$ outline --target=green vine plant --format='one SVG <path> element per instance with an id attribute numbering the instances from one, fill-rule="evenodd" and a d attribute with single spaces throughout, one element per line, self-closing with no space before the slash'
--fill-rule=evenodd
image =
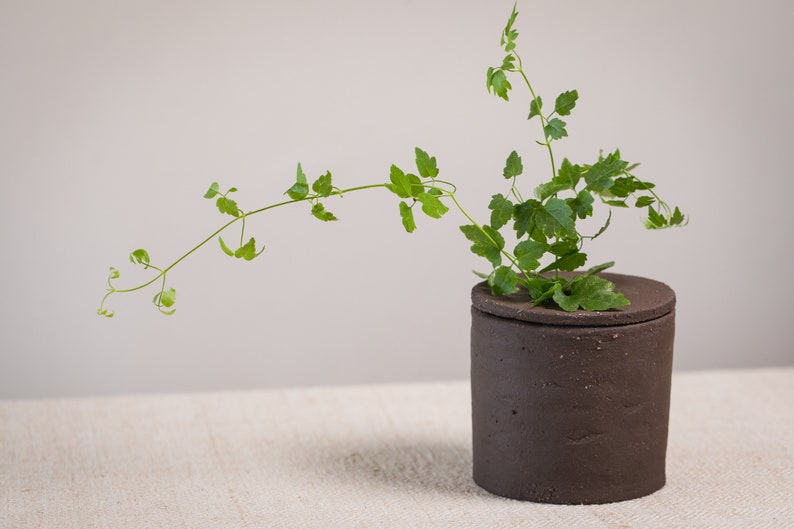
<path id="1" fill-rule="evenodd" d="M 576 164 L 565 158 L 557 165 L 553 145 L 568 135 L 567 124 L 562 118 L 570 115 L 579 98 L 577 90 L 565 91 L 557 96 L 552 107 L 546 107 L 528 79 L 516 47 L 518 33 L 514 26 L 518 14 L 515 5 L 500 38 L 500 44 L 506 54 L 500 66 L 487 69 L 486 84 L 487 91 L 508 102 L 512 79 L 518 79 L 529 90 L 528 120 L 539 122 L 541 134 L 536 142 L 548 152 L 552 178 L 535 186 L 530 198 L 525 199 L 518 187 L 518 177 L 523 175 L 522 157 L 514 150 L 508 155 L 502 174 L 507 184 L 506 192 L 493 195 L 488 206 L 490 215 L 487 223 L 478 223 L 456 198 L 457 185 L 439 178 L 438 160 L 419 147 L 415 149 L 415 172 L 407 172 L 396 165 L 390 166 L 389 181 L 344 189 L 335 186 L 331 172 L 324 173 L 310 183 L 299 163 L 294 184 L 284 193 L 289 199 L 245 212 L 231 196 L 239 190 L 233 186 L 223 193 L 217 181 L 211 184 L 203 197 L 214 201 L 219 213 L 232 218 L 165 268 L 153 265 L 146 249 L 135 249 L 129 256 L 131 262 L 156 273 L 150 280 L 128 288 L 118 288 L 115 282 L 120 276 L 118 269 L 111 266 L 106 291 L 97 313 L 110 318 L 115 313 L 106 307 L 108 298 L 114 294 L 135 292 L 157 284 L 158 289 L 152 301 L 158 310 L 167 315 L 175 313 L 176 290 L 167 285 L 167 276 L 177 265 L 216 238 L 222 252 L 230 257 L 250 261 L 262 254 L 254 237 L 246 238 L 246 219 L 273 209 L 306 202 L 313 216 L 323 222 L 337 221 L 337 217 L 325 207 L 328 199 L 367 190 L 386 189 L 399 198 L 398 209 L 403 227 L 409 234 L 416 229 L 415 208 L 430 218 L 441 218 L 453 207 L 468 221 L 459 229 L 471 243 L 471 252 L 489 261 L 491 272 L 477 274 L 486 279 L 494 295 L 508 295 L 525 288 L 533 304 L 552 304 L 566 311 L 604 311 L 628 305 L 629 301 L 611 282 L 596 275 L 614 264 L 610 261 L 573 274 L 559 274 L 580 270 L 587 262 L 584 244 L 600 236 L 610 225 L 613 209 L 632 207 L 646 209 L 645 226 L 653 230 L 685 225 L 688 221 L 678 207 L 672 208 L 658 196 L 653 183 L 639 179 L 633 172 L 637 166 L 623 159 L 619 150 L 598 157 L 593 164 Z M 600 229 L 592 234 L 583 234 L 577 227 L 578 222 L 593 216 L 596 202 L 605 208 L 606 218 Z M 234 225 L 240 225 L 239 243 L 232 246 L 220 235 Z M 503 234 L 504 229 L 512 232 L 510 250 Z"/>

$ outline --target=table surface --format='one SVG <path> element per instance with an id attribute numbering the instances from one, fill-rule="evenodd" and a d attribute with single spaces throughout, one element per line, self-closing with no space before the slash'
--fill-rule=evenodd
<path id="1" fill-rule="evenodd" d="M 0 528 L 318 528 L 392 527 L 397 528 L 601 528 L 794 527 L 794 368 L 674 373 L 666 487 L 659 492 L 638 500 L 598 506 L 563 506 L 535 504 L 499 498 L 476 487 L 470 476 L 471 459 L 469 386 L 464 382 L 77 399 L 0 401 Z"/>

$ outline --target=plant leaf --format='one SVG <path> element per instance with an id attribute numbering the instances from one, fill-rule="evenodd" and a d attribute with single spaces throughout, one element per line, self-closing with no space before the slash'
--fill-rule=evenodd
<path id="1" fill-rule="evenodd" d="M 219 195 L 219 186 L 218 182 L 213 182 L 207 191 L 204 195 L 204 198 L 209 199 L 214 198 L 218 193 Z"/>
<path id="2" fill-rule="evenodd" d="M 408 198 L 413 196 L 411 183 L 408 177 L 400 168 L 393 164 L 390 169 L 390 178 L 391 184 L 387 187 L 401 198 Z"/>
<path id="3" fill-rule="evenodd" d="M 511 201 L 500 194 L 492 195 L 492 199 L 488 206 L 491 211 L 490 224 L 496 231 L 507 223 L 512 217 L 514 206 Z"/>
<path id="4" fill-rule="evenodd" d="M 312 205 L 311 214 L 318 219 L 324 222 L 334 221 L 338 220 L 336 216 L 332 213 L 326 210 L 324 204 L 317 202 Z"/>
<path id="5" fill-rule="evenodd" d="M 594 198 L 591 193 L 584 189 L 578 193 L 576 197 L 566 199 L 566 202 L 571 209 L 578 218 L 584 219 L 593 214 L 593 208 Z"/>
<path id="6" fill-rule="evenodd" d="M 646 227 L 650 229 L 658 229 L 667 227 L 667 220 L 652 206 L 648 206 L 648 217 L 645 221 Z"/>
<path id="7" fill-rule="evenodd" d="M 491 288 L 492 294 L 496 296 L 512 294 L 518 290 L 518 277 L 516 273 L 511 267 L 505 266 L 499 266 L 488 279 L 488 283 Z"/>
<path id="8" fill-rule="evenodd" d="M 424 151 L 417 146 L 415 149 L 417 168 L 421 177 L 428 178 L 433 178 L 438 177 L 439 171 L 435 157 L 431 157 Z"/>
<path id="9" fill-rule="evenodd" d="M 544 133 L 547 138 L 554 140 L 558 140 L 568 135 L 566 128 L 566 123 L 558 118 L 551 118 L 544 127 Z"/>
<path id="10" fill-rule="evenodd" d="M 489 260 L 494 267 L 501 265 L 501 249 L 504 248 L 504 239 L 498 232 L 487 226 L 483 226 L 481 229 L 474 225 L 464 225 L 459 228 L 470 242 L 474 243 L 471 247 L 471 251 L 475 254 L 484 257 Z"/>
<path id="11" fill-rule="evenodd" d="M 562 309 L 570 312 L 576 310 L 580 307 L 589 311 L 602 311 L 628 305 L 629 301 L 623 294 L 614 292 L 615 285 L 609 281 L 594 275 L 578 277 L 571 281 L 568 294 L 561 286 L 554 292 L 553 299 Z"/>
<path id="12" fill-rule="evenodd" d="M 542 230 L 539 230 L 536 220 L 537 211 L 543 208 L 543 205 L 537 200 L 530 199 L 514 207 L 513 216 L 515 221 L 513 227 L 517 237 L 521 238 L 528 233 L 530 237 L 545 243 L 545 236 Z"/>
<path id="13" fill-rule="evenodd" d="M 620 153 L 617 149 L 615 152 L 610 154 L 606 158 L 601 158 L 586 171 L 585 175 L 585 179 L 588 189 L 594 192 L 599 193 L 609 190 L 615 185 L 614 177 L 622 174 L 628 163 L 620 159 Z"/>
<path id="14" fill-rule="evenodd" d="M 535 221 L 539 227 L 547 237 L 555 237 L 553 236 L 572 238 L 578 238 L 573 218 L 573 212 L 566 202 L 557 198 L 550 198 L 545 205 L 538 208 L 535 213 Z"/>
<path id="15" fill-rule="evenodd" d="M 530 278 L 525 283 L 529 291 L 534 305 L 538 305 L 543 302 L 552 297 L 556 289 L 561 287 L 559 280 L 550 280 L 543 278 Z"/>
<path id="16" fill-rule="evenodd" d="M 550 270 L 571 271 L 575 271 L 586 263 L 587 259 L 587 255 L 577 251 L 559 258 L 541 270 L 540 273 L 546 272 Z"/>
<path id="17" fill-rule="evenodd" d="M 312 185 L 312 189 L 318 196 L 323 197 L 328 197 L 331 193 L 333 189 L 332 182 L 332 176 L 329 170 L 328 172 L 318 178 Z"/>
<path id="18" fill-rule="evenodd" d="M 408 233 L 412 233 L 416 228 L 415 220 L 412 209 L 405 201 L 401 201 L 399 205 L 400 216 L 401 216 L 403 226 Z"/>
<path id="19" fill-rule="evenodd" d="M 555 111 L 558 115 L 563 116 L 570 115 L 571 110 L 575 107 L 578 96 L 577 90 L 570 91 L 566 91 L 558 96 L 555 102 Z"/>
<path id="20" fill-rule="evenodd" d="M 537 269 L 540 264 L 539 259 L 545 254 L 548 249 L 547 244 L 532 240 L 526 240 L 518 243 L 514 250 L 514 254 L 518 261 L 518 265 L 521 270 L 530 271 Z"/>
<path id="21" fill-rule="evenodd" d="M 219 235 L 219 243 L 222 250 L 226 255 L 230 256 L 234 256 L 234 251 L 231 250 L 226 244 L 223 239 Z"/>
<path id="22" fill-rule="evenodd" d="M 234 257 L 245 259 L 246 261 L 250 261 L 261 254 L 264 250 L 264 246 L 258 253 L 256 250 L 256 245 L 255 240 L 252 236 L 248 242 L 239 248 L 234 252 Z"/>
<path id="23" fill-rule="evenodd" d="M 157 293 L 152 300 L 155 305 L 161 313 L 169 316 L 175 314 L 175 309 L 170 310 L 166 310 L 162 307 L 170 308 L 174 305 L 176 298 L 176 292 L 174 288 L 169 288 Z"/>
<path id="24" fill-rule="evenodd" d="M 228 198 L 224 196 L 219 196 L 216 201 L 216 206 L 222 214 L 228 214 L 234 217 L 240 217 L 240 212 L 236 202 L 232 199 Z"/>
<path id="25" fill-rule="evenodd" d="M 486 85 L 489 92 L 493 91 L 493 94 L 507 101 L 509 100 L 508 93 L 512 86 L 506 77 L 505 72 L 499 69 L 489 68 L 487 75 L 487 80 Z"/>
<path id="26" fill-rule="evenodd" d="M 150 262 L 150 257 L 148 253 L 145 249 L 137 249 L 130 253 L 129 258 L 131 262 L 144 265 L 144 269 L 148 269 Z"/>
<path id="27" fill-rule="evenodd" d="M 560 183 L 564 182 L 568 184 L 571 189 L 575 189 L 581 178 L 582 172 L 582 167 L 577 164 L 573 164 L 565 157 L 562 162 L 556 179 L 560 181 Z"/>
<path id="28" fill-rule="evenodd" d="M 687 217 L 680 211 L 679 207 L 675 207 L 673 214 L 670 220 L 670 224 L 674 226 L 679 226 L 685 223 Z"/>
<path id="29" fill-rule="evenodd" d="M 505 167 L 503 171 L 503 176 L 507 179 L 513 178 L 517 176 L 522 174 L 523 170 L 523 166 L 521 158 L 514 149 L 509 155 L 506 161 Z"/>
<path id="30" fill-rule="evenodd" d="M 173 306 L 176 300 L 176 292 L 174 288 L 170 288 L 163 291 L 160 297 L 159 301 L 162 306 L 169 308 Z"/>
<path id="31" fill-rule="evenodd" d="M 286 193 L 291 199 L 296 200 L 304 199 L 308 195 L 309 189 L 306 176 L 302 169 L 301 164 L 298 162 L 295 184 L 286 191 Z"/>
<path id="32" fill-rule="evenodd" d="M 574 239 L 563 239 L 559 240 L 548 246 L 548 251 L 557 257 L 561 257 L 569 254 L 574 252 L 578 250 L 578 240 Z"/>
<path id="33" fill-rule="evenodd" d="M 646 207 L 654 203 L 655 202 L 655 198 L 654 197 L 646 196 L 641 196 L 636 200 L 635 207 L 639 208 Z"/>
<path id="34" fill-rule="evenodd" d="M 569 189 L 574 190 L 581 177 L 581 167 L 577 165 L 573 165 L 566 157 L 562 163 L 560 168 L 557 173 L 550 182 L 542 183 L 535 188 L 534 193 L 537 198 L 542 201 L 551 196 L 555 195 L 561 191 Z"/>
<path id="35" fill-rule="evenodd" d="M 530 101 L 530 111 L 527 119 L 531 119 L 533 117 L 537 115 L 541 115 L 542 103 L 542 98 L 539 96 Z"/>
<path id="36" fill-rule="evenodd" d="M 426 192 L 421 192 L 416 198 L 422 203 L 422 211 L 427 215 L 433 218 L 441 218 L 449 209 L 436 195 Z"/>

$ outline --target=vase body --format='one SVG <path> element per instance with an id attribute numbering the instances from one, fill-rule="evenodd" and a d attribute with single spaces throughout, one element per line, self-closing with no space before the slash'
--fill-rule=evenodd
<path id="1" fill-rule="evenodd" d="M 473 439 L 473 478 L 479 486 L 498 495 L 516 499 L 559 504 L 589 504 L 621 501 L 648 495 L 664 486 L 673 348 L 675 294 L 663 283 L 633 276 L 602 274 L 632 301 L 628 307 L 604 312 L 567 312 L 546 307 L 531 307 L 527 295 L 493 297 L 485 283 L 473 289 L 471 360 Z"/>

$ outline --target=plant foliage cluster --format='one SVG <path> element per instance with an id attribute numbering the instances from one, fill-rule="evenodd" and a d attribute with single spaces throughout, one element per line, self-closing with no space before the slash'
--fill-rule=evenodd
<path id="1" fill-rule="evenodd" d="M 593 163 L 575 163 L 566 158 L 557 164 L 554 154 L 554 144 L 568 136 L 566 121 L 576 107 L 579 97 L 578 90 L 565 91 L 556 97 L 552 105 L 546 105 L 529 81 L 516 48 L 518 33 L 514 26 L 518 14 L 515 5 L 501 34 L 500 44 L 505 54 L 500 65 L 486 70 L 486 88 L 490 93 L 508 102 L 513 87 L 511 80 L 525 86 L 529 95 L 527 120 L 539 123 L 540 135 L 536 142 L 548 152 L 551 178 L 534 186 L 531 195 L 523 196 L 517 184 L 524 171 L 522 157 L 514 150 L 507 156 L 502 173 L 505 190 L 490 197 L 488 222 L 477 223 L 456 198 L 456 185 L 441 178 L 436 158 L 419 148 L 415 149 L 415 174 L 392 164 L 387 182 L 344 189 L 335 186 L 331 172 L 324 173 L 311 183 L 299 163 L 294 184 L 284 193 L 290 199 L 245 212 L 231 196 L 238 190 L 234 186 L 223 193 L 217 181 L 212 183 L 203 198 L 214 201 L 219 212 L 232 218 L 212 234 L 168 266 L 161 268 L 152 265 L 147 251 L 139 248 L 130 254 L 130 261 L 157 272 L 151 280 L 128 289 L 116 288 L 114 281 L 119 278 L 119 270 L 111 267 L 107 292 L 97 313 L 111 318 L 114 313 L 104 306 L 110 294 L 136 291 L 159 282 L 159 290 L 152 301 L 163 314 L 173 314 L 177 292 L 166 284 L 167 273 L 183 260 L 216 237 L 222 252 L 231 257 L 250 261 L 262 254 L 253 236 L 245 240 L 246 218 L 278 207 L 307 202 L 312 216 L 323 222 L 337 221 L 337 217 L 326 208 L 327 199 L 369 189 L 386 188 L 399 198 L 398 209 L 403 228 L 410 233 L 416 229 L 415 209 L 432 219 L 442 218 L 453 207 L 468 220 L 460 229 L 471 244 L 471 252 L 487 260 L 492 271 L 480 275 L 486 279 L 494 295 L 509 295 L 525 287 L 534 304 L 553 303 L 566 311 L 584 310 L 603 311 L 626 305 L 630 302 L 623 294 L 614 291 L 614 284 L 596 275 L 614 264 L 604 263 L 572 275 L 559 273 L 579 271 L 588 261 L 583 244 L 600 236 L 610 226 L 613 208 L 640 208 L 646 211 L 645 226 L 652 230 L 684 225 L 688 221 L 678 207 L 671 208 L 655 193 L 655 184 L 640 179 L 633 173 L 637 166 L 623 159 L 619 150 L 599 156 Z M 600 229 L 588 235 L 580 231 L 578 222 L 594 216 L 598 204 L 605 208 L 606 216 Z M 239 242 L 234 249 L 219 234 L 238 222 L 240 226 Z"/>

